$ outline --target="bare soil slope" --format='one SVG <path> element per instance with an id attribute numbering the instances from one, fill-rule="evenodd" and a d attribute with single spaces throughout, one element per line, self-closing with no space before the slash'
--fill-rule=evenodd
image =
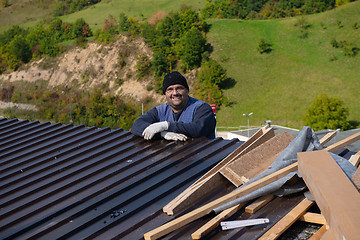
<path id="1" fill-rule="evenodd" d="M 12 82 L 24 80 L 23 81 L 35 82 L 37 80 L 43 80 L 48 81 L 49 86 L 70 85 L 76 82 L 80 87 L 89 89 L 107 84 L 114 94 L 127 95 L 135 99 L 144 99 L 150 96 L 160 103 L 164 101 L 162 96 L 146 89 L 149 82 L 153 80 L 152 76 L 145 77 L 139 81 L 136 77 L 136 66 L 138 57 L 144 55 L 148 56 L 151 60 L 152 53 L 151 50 L 144 42 L 141 38 L 130 38 L 126 36 L 119 36 L 118 40 L 114 43 L 110 45 L 104 45 L 93 42 L 88 43 L 86 48 L 77 47 L 72 49 L 53 59 L 45 58 L 32 62 L 17 71 L 0 75 L 0 80 Z M 116 79 L 120 79 L 124 82 L 119 86 Z M 119 64 L 120 60 L 126 64 Z"/>

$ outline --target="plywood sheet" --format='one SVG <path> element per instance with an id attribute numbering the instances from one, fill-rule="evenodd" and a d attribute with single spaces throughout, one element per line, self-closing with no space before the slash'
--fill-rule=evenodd
<path id="1" fill-rule="evenodd" d="M 250 179 L 256 176 L 266 170 L 280 154 L 289 144 L 294 138 L 293 136 L 286 132 L 285 132 L 270 139 L 251 151 L 236 159 L 220 170 L 220 173 L 231 181 L 235 186 L 239 186 L 244 183 L 241 179 Z"/>
<path id="2" fill-rule="evenodd" d="M 358 239 L 360 235 L 360 230 L 359 226 L 360 220 L 360 194 L 342 170 L 327 151 L 321 150 L 322 151 L 304 152 L 298 153 L 299 171 L 308 187 L 321 211 L 325 218 L 328 225 L 332 230 L 337 239 Z"/>

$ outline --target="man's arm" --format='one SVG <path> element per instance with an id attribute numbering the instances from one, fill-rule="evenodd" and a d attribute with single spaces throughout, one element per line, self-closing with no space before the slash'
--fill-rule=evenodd
<path id="1" fill-rule="evenodd" d="M 213 112 L 211 108 L 208 104 L 202 104 L 202 105 L 198 107 L 195 113 L 194 117 L 194 121 L 190 123 L 176 122 L 171 122 L 167 131 L 185 134 L 186 135 L 194 138 L 204 136 L 209 137 L 215 130 L 216 124 L 216 120 Z"/>
<path id="2" fill-rule="evenodd" d="M 142 115 L 136 120 L 132 126 L 131 131 L 134 135 L 142 137 L 142 134 L 145 129 L 146 128 L 150 125 L 154 123 L 159 122 L 158 112 L 157 112 L 156 108 L 152 108 L 152 109 L 148 111 L 143 115 Z"/>

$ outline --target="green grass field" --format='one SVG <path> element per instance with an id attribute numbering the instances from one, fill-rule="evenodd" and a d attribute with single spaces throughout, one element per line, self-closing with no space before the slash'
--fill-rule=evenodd
<path id="1" fill-rule="evenodd" d="M 326 93 L 330 97 L 336 97 L 342 100 L 350 111 L 349 120 L 360 123 L 360 109 L 357 105 L 360 101 L 360 52 L 354 57 L 344 56 L 343 51 L 335 48 L 330 44 L 332 39 L 354 42 L 360 49 L 360 28 L 354 30 L 353 25 L 357 22 L 360 26 L 360 2 L 358 1 L 335 10 L 329 12 L 303 17 L 309 25 L 307 38 L 300 38 L 300 28 L 294 25 L 299 22 L 299 17 L 284 19 L 257 21 L 223 20 L 212 20 L 208 22 L 212 24 L 207 40 L 215 47 L 212 57 L 219 61 L 227 71 L 229 76 L 236 81 L 235 87 L 225 90 L 225 94 L 234 104 L 230 107 L 222 107 L 217 113 L 218 126 L 234 126 L 247 125 L 247 119 L 242 113 L 255 113 L 250 118 L 250 125 L 263 125 L 265 120 L 272 120 L 272 124 L 301 128 L 303 116 L 315 97 L 320 94 Z M 272 44 L 273 51 L 269 54 L 260 54 L 257 49 L 259 42 L 263 38 Z M 342 27 L 338 27 L 340 20 Z"/>
<path id="2" fill-rule="evenodd" d="M 105 19 L 110 15 L 111 15 L 117 19 L 121 13 L 125 13 L 129 17 L 134 17 L 139 20 L 149 19 L 153 15 L 159 11 L 164 11 L 165 15 L 172 11 L 178 11 L 183 5 L 190 6 L 196 10 L 200 10 L 205 5 L 206 0 L 155 0 L 102 0 L 101 2 L 84 10 L 68 15 L 60 17 L 64 22 L 74 22 L 79 18 L 83 18 L 90 26 L 94 30 L 102 27 Z M 19 24 L 24 27 L 33 27 L 39 22 L 41 18 L 49 16 L 49 13 L 55 9 L 56 1 L 44 0 L 33 0 L 31 1 L 37 4 L 20 4 L 20 2 L 29 2 L 24 0 L 13 0 L 14 5 L 11 13 L 3 9 L 0 9 L 0 32 L 2 32 L 14 24 Z M 39 2 L 50 1 L 50 5 L 41 4 Z"/>

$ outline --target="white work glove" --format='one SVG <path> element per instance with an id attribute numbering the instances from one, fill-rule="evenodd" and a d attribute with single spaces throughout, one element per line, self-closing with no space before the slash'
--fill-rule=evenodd
<path id="1" fill-rule="evenodd" d="M 168 129 L 168 122 L 166 121 L 162 121 L 164 122 L 160 122 L 154 123 L 150 125 L 143 131 L 142 135 L 144 138 L 144 139 L 148 140 L 152 139 L 155 134 L 161 132 L 162 132 Z"/>
<path id="2" fill-rule="evenodd" d="M 177 140 L 181 141 L 185 141 L 187 140 L 187 136 L 183 134 L 172 132 L 163 131 L 162 133 L 161 131 L 161 136 L 167 140 L 172 140 L 177 141 Z"/>

